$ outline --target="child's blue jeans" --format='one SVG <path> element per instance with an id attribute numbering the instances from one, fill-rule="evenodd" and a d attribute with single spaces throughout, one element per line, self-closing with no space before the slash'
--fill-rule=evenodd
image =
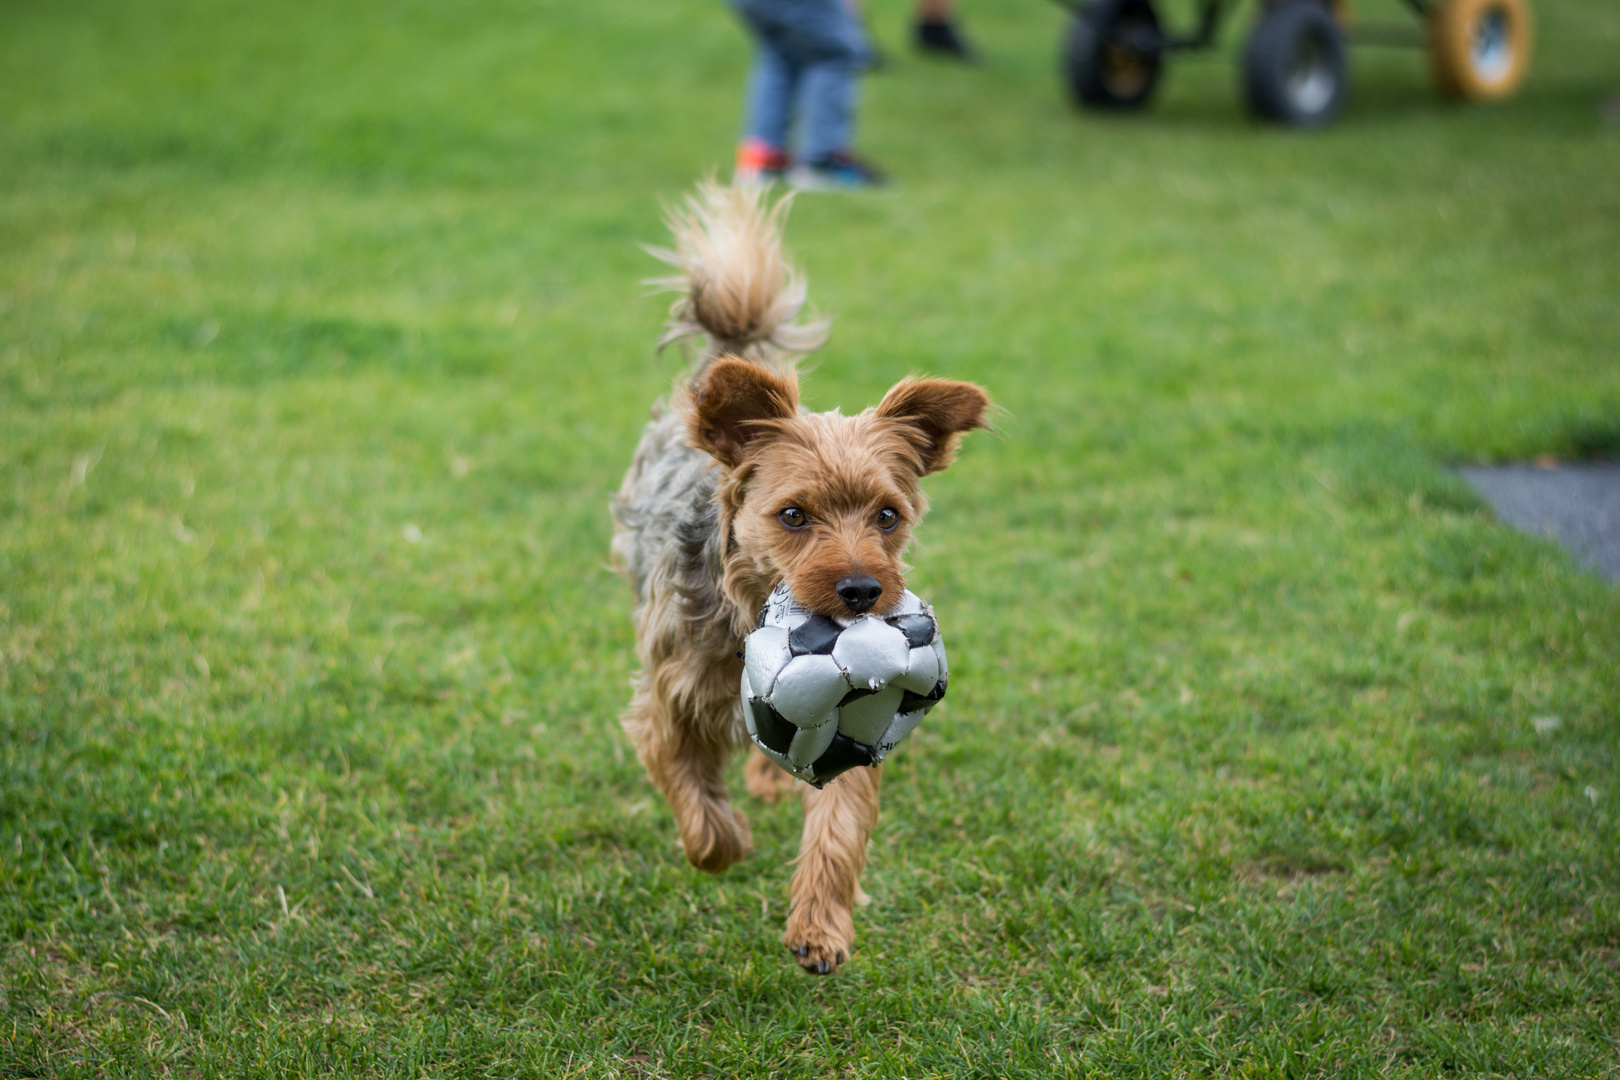
<path id="1" fill-rule="evenodd" d="M 733 5 L 755 35 L 757 54 L 749 84 L 745 136 L 784 149 L 796 114 L 801 126 L 799 154 L 803 160 L 816 161 L 850 147 L 860 72 L 869 59 L 869 47 L 862 27 L 845 0 L 732 0 Z"/>

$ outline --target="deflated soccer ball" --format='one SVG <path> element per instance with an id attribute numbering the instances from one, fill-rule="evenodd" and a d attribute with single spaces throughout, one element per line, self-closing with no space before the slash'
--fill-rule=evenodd
<path id="1" fill-rule="evenodd" d="M 948 679 L 945 650 L 931 607 L 908 590 L 894 609 L 882 617 L 864 613 L 844 623 L 812 612 L 795 601 L 784 582 L 773 591 L 761 612 L 758 628 L 746 638 L 741 690 L 747 731 L 762 752 L 793 775 L 818 787 L 851 768 L 879 764 L 945 695 Z"/>

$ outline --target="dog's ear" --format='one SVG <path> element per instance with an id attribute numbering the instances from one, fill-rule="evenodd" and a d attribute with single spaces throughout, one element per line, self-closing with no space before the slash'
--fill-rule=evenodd
<path id="1" fill-rule="evenodd" d="M 962 434 L 973 429 L 986 428 L 985 415 L 991 405 L 985 390 L 970 383 L 937 379 L 906 379 L 894 386 L 877 407 L 876 416 L 896 422 L 905 437 L 917 451 L 919 476 L 945 469 L 953 460 Z"/>
<path id="2" fill-rule="evenodd" d="M 798 388 L 796 376 L 791 372 L 775 372 L 758 364 L 732 358 L 713 361 L 690 390 L 691 407 L 688 434 L 691 444 L 704 450 L 729 467 L 735 467 L 741 460 L 750 441 L 763 432 L 762 421 L 792 419 L 798 411 Z"/>

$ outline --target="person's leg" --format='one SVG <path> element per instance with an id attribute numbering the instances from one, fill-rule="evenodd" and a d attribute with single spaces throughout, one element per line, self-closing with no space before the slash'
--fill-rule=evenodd
<path id="1" fill-rule="evenodd" d="M 742 135 L 736 152 L 734 184 L 767 184 L 783 177 L 790 164 L 787 148 L 801 74 L 799 63 L 782 48 L 782 29 L 776 17 L 777 0 L 733 0 L 733 8 L 751 32 L 755 46 L 755 59 L 749 78 Z"/>
<path id="2" fill-rule="evenodd" d="M 802 65 L 799 94 L 802 123 L 802 158 L 813 163 L 849 150 L 852 144 L 860 76 L 870 51 L 864 30 L 845 0 L 818 0 L 800 3 L 793 24 L 793 47 Z"/>
<path id="3" fill-rule="evenodd" d="M 764 35 L 757 35 L 755 63 L 750 75 L 743 135 L 747 141 L 782 151 L 787 147 L 794 100 L 799 90 L 799 71 L 797 65 Z"/>
<path id="4" fill-rule="evenodd" d="M 840 152 L 847 152 L 852 142 L 854 125 L 854 112 L 858 98 L 858 71 L 839 61 L 827 61 L 807 67 L 802 78 L 801 97 L 804 103 L 804 127 L 801 153 L 805 161 L 814 162 L 825 160 Z"/>

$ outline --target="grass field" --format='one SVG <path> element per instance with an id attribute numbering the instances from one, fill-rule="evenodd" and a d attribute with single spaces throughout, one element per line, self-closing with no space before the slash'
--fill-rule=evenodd
<path id="1" fill-rule="evenodd" d="M 661 203 L 729 160 L 748 45 L 720 2 L 0 0 L 0 1076 L 1614 1077 L 1620 1074 L 1620 595 L 1548 544 L 1495 526 L 1449 463 L 1620 450 L 1620 128 L 1601 109 L 1620 88 L 1620 8 L 1607 0 L 1538 0 L 1539 60 L 1524 96 L 1500 107 L 1456 108 L 1433 98 L 1417 51 L 1357 50 L 1353 101 L 1337 128 L 1311 137 L 1251 125 L 1238 106 L 1232 50 L 1176 64 L 1154 109 L 1126 120 L 1073 115 L 1052 78 L 1061 15 L 1036 0 L 969 0 L 966 13 L 991 63 L 974 71 L 917 61 L 903 48 L 901 0 L 872 4 L 890 67 L 867 82 L 862 145 L 900 178 L 893 196 L 801 199 L 788 231 L 837 330 L 804 384 L 811 405 L 861 408 L 909 370 L 981 381 L 1005 412 L 932 487 L 912 587 L 935 601 L 953 649 L 952 697 L 891 761 L 853 959 L 836 979 L 804 977 L 778 944 L 799 811 L 746 804 L 759 850 L 717 879 L 692 871 L 616 724 L 631 670 L 630 596 L 606 565 L 608 497 L 677 359 L 652 355 L 665 301 L 646 294 Z M 1367 0 L 1362 17 L 1403 19 L 1392 1 Z"/>

